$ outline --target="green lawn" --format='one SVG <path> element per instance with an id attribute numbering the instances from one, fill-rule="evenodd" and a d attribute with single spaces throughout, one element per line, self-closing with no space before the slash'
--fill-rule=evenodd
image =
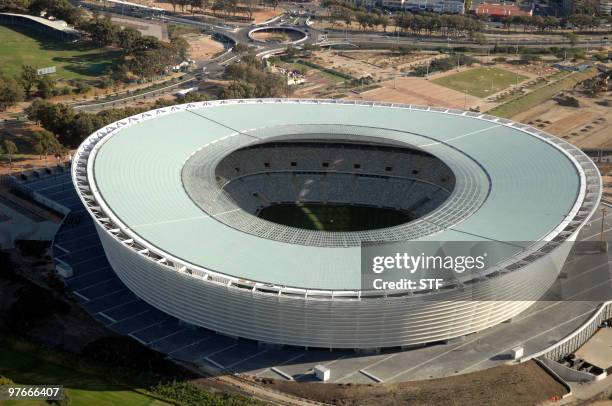
<path id="1" fill-rule="evenodd" d="M 334 73 L 324 71 L 308 65 L 299 62 L 295 62 L 291 64 L 295 69 L 303 68 L 307 71 L 316 71 L 318 75 L 339 83 L 345 81 L 346 79 L 340 76 L 333 74 Z"/>
<path id="2" fill-rule="evenodd" d="M 90 46 L 80 42 L 74 43 L 59 41 L 43 36 L 37 32 L 23 27 L 9 26 L 0 26 L 0 72 L 12 76 L 20 75 L 22 65 L 31 65 L 37 68 L 57 66 L 57 76 L 69 79 L 77 78 L 88 79 L 101 75 L 107 68 L 111 66 L 114 59 L 118 56 L 118 52 Z"/>
<path id="3" fill-rule="evenodd" d="M 465 71 L 432 80 L 434 83 L 462 92 L 467 91 L 471 95 L 483 98 L 501 91 L 512 85 L 522 81 L 527 77 L 505 70 L 492 67 L 477 67 Z"/>
<path id="4" fill-rule="evenodd" d="M 144 406 L 160 406 L 168 404 L 107 381 L 100 378 L 45 361 L 30 355 L 0 347 L 0 374 L 19 384 L 34 384 L 45 385 L 62 384 L 73 406 L 109 405 Z M 47 405 L 46 401 L 0 401 L 1 406 L 39 406 Z"/>
<path id="5" fill-rule="evenodd" d="M 259 213 L 259 217 L 272 222 L 288 225 L 294 227 L 323 231 L 357 231 L 390 227 L 410 221 L 410 216 L 406 213 L 391 209 L 359 206 L 310 203 L 289 203 L 287 204 L 277 204 L 266 207 Z"/>

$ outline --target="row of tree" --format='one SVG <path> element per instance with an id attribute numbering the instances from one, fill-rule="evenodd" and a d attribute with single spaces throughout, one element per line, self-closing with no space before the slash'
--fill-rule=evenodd
<path id="1" fill-rule="evenodd" d="M 65 148 L 60 144 L 56 136 L 47 130 L 34 132 L 34 136 L 31 142 L 31 149 L 35 154 L 45 158 L 45 163 L 49 155 L 59 156 L 65 152 Z M 16 143 L 9 139 L 5 139 L 1 145 L 0 143 L 0 155 L 4 155 L 8 158 L 9 164 L 9 168 L 12 170 L 13 159 L 19 151 Z"/>
<path id="2" fill-rule="evenodd" d="M 459 15 L 454 15 L 432 14 L 427 13 L 415 14 L 408 12 L 398 13 L 392 19 L 378 10 L 368 11 L 362 8 L 356 8 L 345 3 L 333 1 L 329 1 L 325 3 L 329 8 L 329 18 L 333 26 L 340 23 L 344 24 L 346 28 L 350 27 L 353 22 L 357 22 L 362 29 L 376 29 L 380 26 L 385 33 L 388 26 L 394 25 L 402 31 L 410 31 L 418 34 L 425 32 L 430 34 L 436 32 L 441 32 L 445 34 L 454 36 L 464 33 L 470 33 L 482 31 L 484 26 L 481 22 L 470 17 Z"/>
<path id="3" fill-rule="evenodd" d="M 413 70 L 412 75 L 422 77 L 435 72 L 440 72 L 447 71 L 459 66 L 470 66 L 478 62 L 478 60 L 470 56 L 463 54 L 457 54 L 444 58 L 432 60 L 429 64 L 420 66 Z"/>
<path id="4" fill-rule="evenodd" d="M 70 106 L 36 98 L 26 110 L 27 117 L 45 129 L 43 143 L 42 155 L 55 152 L 57 148 L 67 147 L 75 148 L 88 136 L 100 128 L 119 120 L 151 109 L 160 108 L 179 103 L 195 102 L 208 100 L 208 94 L 197 92 L 192 92 L 176 100 L 157 100 L 152 107 L 129 107 L 117 109 L 113 108 L 104 110 L 97 113 L 77 112 Z M 54 138 L 57 144 L 49 140 L 49 136 Z M 37 151 L 36 144 L 33 149 Z"/>
<path id="5" fill-rule="evenodd" d="M 395 23 L 402 31 L 410 31 L 417 34 L 424 32 L 429 35 L 433 33 L 442 33 L 449 36 L 457 36 L 464 33 L 473 33 L 483 31 L 484 25 L 480 21 L 461 15 L 422 14 L 414 14 L 408 12 L 397 15 Z"/>
<path id="6" fill-rule="evenodd" d="M 502 23 L 508 31 L 513 26 L 522 26 L 524 31 L 535 29 L 542 31 L 553 30 L 563 28 L 570 26 L 580 30 L 598 28 L 601 19 L 595 16 L 580 14 L 574 14 L 565 19 L 560 19 L 553 16 L 541 17 L 543 16 L 512 16 L 502 19 Z"/>
<path id="7" fill-rule="evenodd" d="M 17 79 L 0 74 L 0 111 L 4 111 L 9 107 L 24 100 L 31 95 L 34 86 L 36 87 L 38 95 L 43 98 L 49 98 L 54 94 L 56 81 L 51 76 L 45 75 L 38 75 L 37 70 L 30 66 L 23 66 L 21 76 Z"/>

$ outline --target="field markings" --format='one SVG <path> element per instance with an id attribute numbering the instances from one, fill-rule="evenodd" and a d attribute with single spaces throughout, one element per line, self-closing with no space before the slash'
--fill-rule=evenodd
<path id="1" fill-rule="evenodd" d="M 234 209 L 212 215 L 202 215 L 190 217 L 185 217 L 177 219 L 161 221 L 157 222 L 145 223 L 139 224 L 132 227 L 133 229 L 141 227 L 152 226 L 158 225 L 175 223 L 203 219 L 212 218 L 220 216 L 234 212 L 242 210 L 241 208 L 236 208 L 238 209 Z"/>
<path id="2" fill-rule="evenodd" d="M 373 363 L 367 365 L 359 370 L 356 370 L 349 373 L 340 378 L 339 378 L 334 381 L 338 382 L 342 381 L 354 375 L 359 372 L 364 373 L 365 370 L 388 360 L 402 353 L 395 353 Z"/>

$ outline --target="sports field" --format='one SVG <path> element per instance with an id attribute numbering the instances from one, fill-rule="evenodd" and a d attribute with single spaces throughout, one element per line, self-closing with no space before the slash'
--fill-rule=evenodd
<path id="1" fill-rule="evenodd" d="M 4 74 L 11 76 L 16 76 L 20 74 L 22 65 L 30 65 L 36 68 L 57 66 L 57 76 L 69 79 L 77 78 L 88 79 L 101 75 L 106 69 L 110 67 L 114 59 L 118 56 L 118 52 L 89 46 L 80 42 L 76 43 L 64 42 L 46 37 L 33 30 L 22 27 L 14 27 L 0 26 L 0 71 Z"/>
<path id="2" fill-rule="evenodd" d="M 295 204 L 278 204 L 265 207 L 258 216 L 269 221 L 294 227 L 322 231 L 358 231 L 388 227 L 398 225 L 410 221 L 410 216 L 406 213 L 391 209 L 350 205 L 330 204 L 299 203 Z"/>
<path id="3" fill-rule="evenodd" d="M 45 361 L 30 355 L 0 347 L 0 374 L 10 379 L 17 384 L 27 385 L 63 385 L 66 393 L 70 399 L 70 404 L 74 406 L 107 405 L 160 406 L 169 404 L 104 380 L 100 378 Z M 44 401 L 0 401 L 2 406 L 23 405 L 40 406 L 49 404 Z"/>
<path id="4" fill-rule="evenodd" d="M 431 80 L 435 83 L 460 92 L 466 92 L 470 95 L 483 98 L 501 91 L 514 84 L 519 83 L 527 78 L 526 77 L 503 69 L 491 67 L 477 67 L 465 71 Z"/>

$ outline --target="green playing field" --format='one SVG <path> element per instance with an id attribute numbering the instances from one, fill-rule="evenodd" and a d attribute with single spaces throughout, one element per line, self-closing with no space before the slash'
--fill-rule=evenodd
<path id="1" fill-rule="evenodd" d="M 78 78 L 89 79 L 100 75 L 112 65 L 114 59 L 118 56 L 119 52 L 90 46 L 81 42 L 76 43 L 59 41 L 42 35 L 33 30 L 22 27 L 6 26 L 0 26 L 0 71 L 4 74 L 11 76 L 18 76 L 21 71 L 22 65 L 30 65 L 36 68 L 55 66 L 57 70 L 57 76 L 68 79 Z"/>
<path id="2" fill-rule="evenodd" d="M 503 69 L 491 67 L 477 67 L 465 71 L 450 75 L 441 77 L 433 80 L 434 83 L 462 92 L 466 92 L 470 95 L 483 98 L 501 91 L 514 84 L 519 83 L 527 78 L 526 77 Z"/>
<path id="3" fill-rule="evenodd" d="M 381 228 L 393 226 L 412 220 L 407 213 L 392 209 L 347 205 L 300 203 L 295 204 L 278 204 L 265 207 L 259 214 L 260 218 L 277 223 L 299 228 L 324 231 L 356 231 Z"/>

